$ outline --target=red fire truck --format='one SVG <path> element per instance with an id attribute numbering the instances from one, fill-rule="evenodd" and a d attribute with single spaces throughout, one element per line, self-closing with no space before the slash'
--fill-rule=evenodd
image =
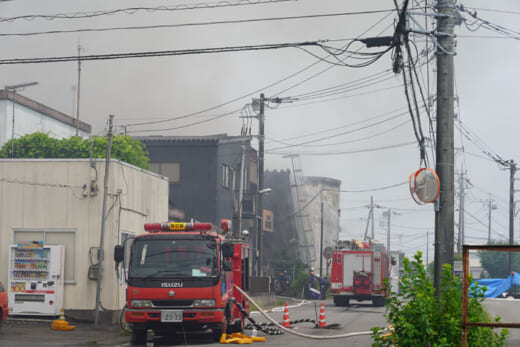
<path id="1" fill-rule="evenodd" d="M 389 253 L 385 248 L 383 244 L 372 241 L 364 242 L 357 240 L 350 241 L 339 241 L 332 255 L 331 280 L 331 290 L 333 297 L 334 304 L 337 306 L 348 306 L 351 298 L 359 301 L 372 300 L 374 306 L 383 306 L 386 299 L 386 292 L 384 288 L 384 279 L 389 277 L 390 271 L 390 267 L 393 262 Z"/>
<path id="2" fill-rule="evenodd" d="M 126 295 L 125 320 L 132 325 L 131 344 L 145 344 L 148 329 L 153 330 L 156 335 L 169 335 L 177 332 L 210 330 L 215 340 L 219 340 L 223 332 L 242 332 L 245 316 L 236 303 L 243 307 L 244 312 L 249 312 L 249 302 L 234 288 L 233 283 L 247 292 L 248 286 L 249 248 L 246 241 L 237 239 L 228 239 L 222 234 L 215 232 L 211 223 L 183 223 L 170 222 L 145 224 L 144 228 L 147 232 L 139 235 L 122 246 L 115 246 L 114 258 L 118 263 L 124 260 L 127 284 Z M 225 220 L 220 224 L 224 231 L 228 230 L 230 221 Z"/>

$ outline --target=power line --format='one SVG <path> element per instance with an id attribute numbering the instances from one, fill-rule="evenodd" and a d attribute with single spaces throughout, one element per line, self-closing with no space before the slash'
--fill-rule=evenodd
<path id="1" fill-rule="evenodd" d="M 320 47 L 319 41 L 311 41 L 309 42 L 283 43 L 277 44 L 265 44 L 255 45 L 235 46 L 193 49 L 157 51 L 122 53 L 90 55 L 84 55 L 79 58 L 83 61 L 100 60 L 107 60 L 133 58 L 143 58 L 167 56 L 202 54 L 225 53 L 231 52 L 244 51 L 265 50 L 287 48 L 294 48 L 300 46 L 313 46 Z M 61 57 L 29 58 L 22 58 L 0 59 L 0 65 L 13 64 L 55 63 L 60 62 L 78 61 L 78 56 L 63 56 Z"/>
<path id="2" fill-rule="evenodd" d="M 87 28 L 63 30 L 54 30 L 34 32 L 16 33 L 0 33 L 0 37 L 19 36 L 27 36 L 48 35 L 73 33 L 90 32 L 101 32 L 127 30 L 135 30 L 156 29 L 171 28 L 188 27 L 231 24 L 236 24 L 260 22 L 272 21 L 323 18 L 342 16 L 383 13 L 391 11 L 392 10 L 375 10 L 373 11 L 345 12 L 339 13 L 316 14 L 310 15 L 275 17 L 254 18 L 246 19 L 212 21 L 174 24 L 151 25 L 141 26 L 112 27 L 98 28 Z"/>
<path id="3" fill-rule="evenodd" d="M 51 21 L 57 19 L 79 19 L 90 18 L 108 15 L 109 16 L 120 13 L 132 15 L 141 12 L 147 12 L 149 13 L 161 11 L 179 11 L 190 10 L 207 9 L 242 6 L 249 5 L 254 5 L 293 1 L 299 1 L 297 0 L 260 0 L 256 1 L 250 0 L 239 0 L 234 2 L 228 1 L 223 1 L 210 3 L 186 4 L 181 4 L 173 6 L 140 7 L 119 8 L 119 9 L 108 10 L 84 11 L 68 13 L 61 13 L 49 15 L 43 14 L 36 14 L 16 16 L 12 17 L 0 18 L 0 23 L 5 22 L 13 22 L 22 19 L 28 21 L 32 21 L 36 19 L 43 19 Z"/>
<path id="4" fill-rule="evenodd" d="M 314 152 L 316 153 L 308 152 L 309 153 L 303 152 L 299 152 L 296 154 L 303 156 L 325 156 L 334 155 L 355 154 L 369 152 L 387 150 L 411 145 L 417 143 L 414 141 L 412 142 L 398 143 L 398 144 L 379 146 L 381 147 L 375 147 L 356 150 L 348 151 L 326 152 Z M 290 152 L 272 152 L 267 150 L 264 152 L 274 155 L 281 155 L 285 156 L 295 154 L 294 152 L 288 153 Z"/>
<path id="5" fill-rule="evenodd" d="M 509 14 L 520 15 L 520 11 L 501 10 L 493 9 L 480 8 L 464 6 L 466 8 L 472 9 L 475 10 L 487 12 L 504 13 Z"/>
<path id="6" fill-rule="evenodd" d="M 309 140 L 295 144 L 292 144 L 280 147 L 272 148 L 268 151 L 273 151 L 283 149 L 300 146 L 321 141 L 345 135 L 351 134 L 351 133 L 367 129 L 387 122 L 400 117 L 406 115 L 402 113 L 401 114 L 395 115 L 373 123 L 354 129 L 335 134 L 326 136 L 316 139 Z"/>
<path id="7" fill-rule="evenodd" d="M 406 181 L 404 182 L 403 182 L 391 185 L 380 187 L 367 189 L 359 190 L 341 190 L 338 192 L 347 193 L 360 193 L 377 191 L 390 189 L 404 185 L 409 183 Z"/>
<path id="8" fill-rule="evenodd" d="M 312 63 L 301 69 L 281 79 L 263 87 L 220 104 L 195 112 L 180 116 L 149 122 L 145 122 L 129 124 L 126 125 L 127 127 L 144 125 L 157 124 L 175 120 L 199 115 L 233 103 L 256 94 L 266 89 L 271 88 L 284 82 L 308 70 L 322 62 L 321 60 L 317 60 L 316 62 Z M 297 82 L 277 93 L 272 96 L 276 96 L 295 88 L 307 82 L 328 71 L 334 67 L 334 65 L 330 66 L 317 72 L 301 81 Z M 390 16 L 391 13 L 388 13 L 360 34 L 359 34 L 357 38 L 363 36 Z M 336 41 L 338 40 L 330 40 L 329 42 Z M 382 32 L 383 32 L 387 29 L 385 28 Z"/>
<path id="9" fill-rule="evenodd" d="M 277 96 L 297 87 L 309 81 L 330 70 L 337 65 L 331 65 L 326 68 L 290 86 L 280 91 L 272 96 Z M 356 39 L 360 39 L 364 35 L 381 23 L 392 14 L 389 12 L 375 23 L 367 29 L 358 35 Z M 382 30 L 378 35 L 386 31 L 393 24 L 389 24 L 391 25 Z M 315 64 L 322 62 L 319 59 Z"/>
<path id="10" fill-rule="evenodd" d="M 381 135 L 388 133 L 409 123 L 409 119 L 393 127 L 383 131 L 365 137 L 359 138 L 353 140 L 338 142 L 325 144 L 317 145 L 312 145 L 312 147 L 318 147 L 335 146 L 344 144 L 348 144 L 358 142 L 365 140 L 372 139 Z M 284 142 L 274 140 L 275 142 L 279 142 L 285 144 Z M 302 145 L 302 147 L 307 147 L 306 145 Z"/>

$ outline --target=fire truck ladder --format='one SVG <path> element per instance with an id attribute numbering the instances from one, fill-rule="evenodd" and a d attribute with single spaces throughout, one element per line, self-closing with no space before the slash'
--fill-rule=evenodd
<path id="1" fill-rule="evenodd" d="M 301 254 L 305 257 L 302 260 L 308 264 L 312 263 L 316 261 L 316 255 L 314 241 L 314 237 L 310 221 L 309 216 L 305 211 L 304 206 L 308 198 L 304 188 L 300 157 L 299 155 L 289 155 L 292 163 L 294 183 L 292 186 L 294 188 L 295 194 L 293 195 L 295 202 L 296 211 L 298 211 L 296 218 L 300 242 Z"/>

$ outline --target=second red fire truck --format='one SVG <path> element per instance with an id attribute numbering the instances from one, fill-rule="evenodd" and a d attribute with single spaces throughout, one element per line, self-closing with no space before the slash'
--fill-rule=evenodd
<path id="1" fill-rule="evenodd" d="M 337 249 L 333 251 L 332 257 L 331 278 L 331 290 L 333 297 L 334 304 L 337 306 L 348 306 L 351 299 L 360 301 L 371 300 L 375 306 L 383 306 L 386 299 L 386 292 L 384 286 L 384 279 L 389 279 L 390 273 L 390 266 L 394 263 L 391 256 L 382 243 L 371 241 L 361 242 L 358 240 L 350 241 L 339 241 Z"/>
<path id="2" fill-rule="evenodd" d="M 242 332 L 245 318 L 244 312 L 249 312 L 249 303 L 232 285 L 236 285 L 248 292 L 249 274 L 249 248 L 246 240 L 228 239 L 223 235 L 214 231 L 211 223 L 173 223 L 149 223 L 144 226 L 146 233 L 138 235 L 125 246 L 116 246 L 114 256 L 117 263 L 125 260 L 127 286 L 126 295 L 125 320 L 132 325 L 131 343 L 136 344 L 145 343 L 148 329 L 153 330 L 156 335 L 166 335 L 178 332 L 211 330 L 215 340 L 219 340 L 223 332 Z M 224 220 L 221 225 L 224 231 L 229 229 L 229 221 Z"/>

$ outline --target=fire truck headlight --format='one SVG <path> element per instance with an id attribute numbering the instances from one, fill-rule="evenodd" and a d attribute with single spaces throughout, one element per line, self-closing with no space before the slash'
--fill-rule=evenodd
<path id="1" fill-rule="evenodd" d="M 194 307 L 209 306 L 215 306 L 215 300 L 213 299 L 195 299 L 197 300 L 193 300 L 193 305 Z"/>
<path id="2" fill-rule="evenodd" d="M 332 282 L 331 285 L 331 289 L 341 289 L 342 287 L 342 283 L 340 282 Z"/>
<path id="3" fill-rule="evenodd" d="M 152 307 L 152 302 L 149 300 L 131 300 L 130 305 L 133 307 L 140 307 L 147 308 Z"/>

